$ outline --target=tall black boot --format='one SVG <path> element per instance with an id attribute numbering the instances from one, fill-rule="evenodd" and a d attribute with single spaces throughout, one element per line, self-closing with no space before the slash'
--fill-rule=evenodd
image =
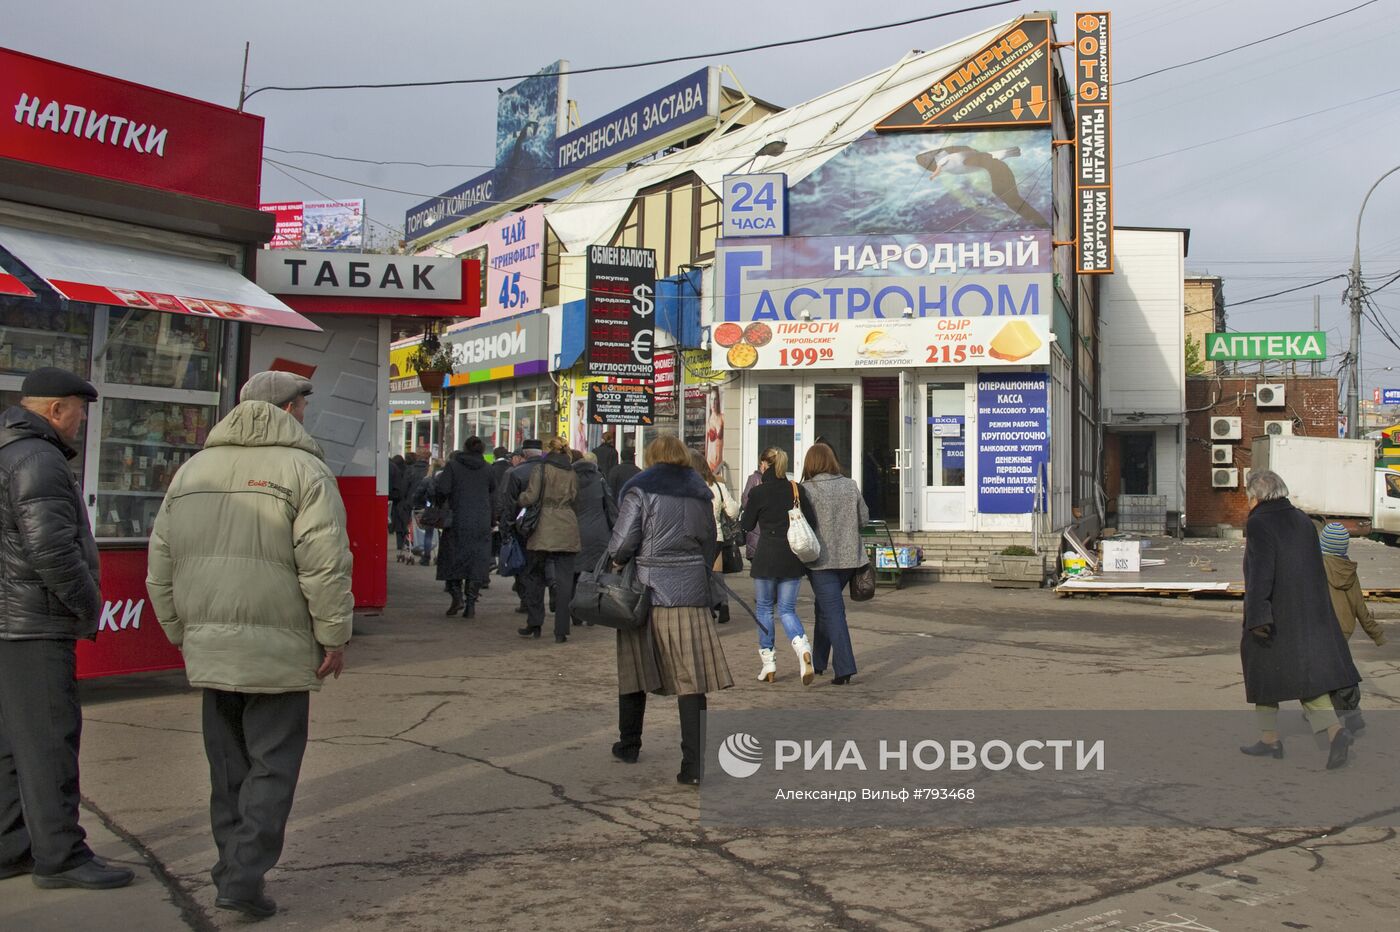
<path id="1" fill-rule="evenodd" d="M 613 745 L 612 752 L 615 757 L 627 763 L 636 763 L 640 749 L 646 703 L 646 692 L 640 691 L 632 693 L 619 694 L 619 741 Z"/>
<path id="2" fill-rule="evenodd" d="M 448 616 L 455 616 L 463 607 L 462 585 L 460 581 L 456 580 L 448 581 L 448 590 L 451 596 L 451 603 L 444 615 Z"/>
<path id="3" fill-rule="evenodd" d="M 465 589 L 465 597 L 464 606 L 462 614 L 462 618 L 475 618 L 475 607 L 479 596 L 480 584 L 475 581 L 467 581 Z"/>
<path id="4" fill-rule="evenodd" d="M 705 767 L 704 757 L 705 741 L 703 715 L 707 707 L 706 695 L 702 694 L 692 694 L 677 697 L 681 728 L 682 762 L 680 771 L 677 775 L 677 781 L 684 784 L 697 785 L 703 780 Z"/>

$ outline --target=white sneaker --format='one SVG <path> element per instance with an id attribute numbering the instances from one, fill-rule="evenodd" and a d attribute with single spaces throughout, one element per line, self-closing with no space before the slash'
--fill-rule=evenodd
<path id="1" fill-rule="evenodd" d="M 775 652 L 771 649 L 760 649 L 759 653 L 762 666 L 757 678 L 760 681 L 772 683 L 775 678 L 776 671 Z"/>
<path id="2" fill-rule="evenodd" d="M 812 662 L 811 647 L 805 635 L 793 639 L 791 643 L 798 658 L 802 683 L 805 686 L 810 685 L 814 679 L 815 673 Z"/>

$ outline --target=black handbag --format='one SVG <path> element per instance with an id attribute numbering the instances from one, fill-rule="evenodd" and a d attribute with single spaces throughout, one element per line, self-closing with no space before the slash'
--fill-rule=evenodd
<path id="1" fill-rule="evenodd" d="M 538 504 L 523 507 L 518 514 L 514 523 L 515 532 L 522 542 L 528 542 L 538 528 L 542 507 Z"/>
<path id="2" fill-rule="evenodd" d="M 876 590 L 876 578 L 873 566 L 869 562 L 855 571 L 850 580 L 849 587 L 850 598 L 854 602 L 865 602 L 874 598 Z"/>
<path id="3" fill-rule="evenodd" d="M 440 506 L 427 506 L 419 513 L 418 522 L 419 526 L 423 528 L 442 530 L 449 530 L 453 525 L 454 513 L 450 507 Z"/>
<path id="4" fill-rule="evenodd" d="M 612 570 L 611 555 L 605 553 L 594 570 L 582 573 L 576 584 L 570 607 L 571 614 L 579 621 L 623 630 L 633 630 L 647 623 L 651 613 L 651 594 L 649 588 L 639 582 L 636 560 L 629 560 L 620 571 Z"/>
<path id="5" fill-rule="evenodd" d="M 742 572 L 744 565 L 742 550 L 741 538 L 733 538 L 723 543 L 721 550 L 721 574 L 732 574 Z"/>

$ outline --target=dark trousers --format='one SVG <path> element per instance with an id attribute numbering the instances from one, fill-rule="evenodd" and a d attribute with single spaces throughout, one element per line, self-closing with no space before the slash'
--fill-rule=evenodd
<path id="1" fill-rule="evenodd" d="M 481 584 L 474 580 L 468 579 L 466 580 L 447 580 L 446 585 L 447 592 L 455 599 L 461 599 L 467 608 L 474 608 L 479 596 Z"/>
<path id="2" fill-rule="evenodd" d="M 75 646 L 72 640 L 0 640 L 0 866 L 13 864 L 32 854 L 37 874 L 55 874 L 81 865 L 93 858 L 79 823 L 79 750 L 82 720 L 76 682 Z"/>
<path id="3" fill-rule="evenodd" d="M 705 744 L 703 714 L 708 707 L 705 693 L 677 696 L 677 702 L 681 727 L 682 773 L 688 776 L 703 777 Z M 647 698 L 646 692 L 619 693 L 619 740 L 615 746 L 619 752 L 637 753 L 640 749 Z"/>
<path id="4" fill-rule="evenodd" d="M 527 551 L 526 567 L 519 577 L 521 588 L 522 601 L 526 609 L 528 627 L 541 628 L 544 620 L 546 591 L 552 584 L 554 591 L 554 633 L 556 637 L 567 636 L 570 630 L 570 605 L 573 595 L 573 577 L 574 554 L 537 551 Z"/>
<path id="5" fill-rule="evenodd" d="M 262 892 L 264 874 L 279 861 L 307 740 L 309 711 L 309 692 L 253 694 L 204 689 L 203 700 L 203 733 L 211 777 L 211 823 L 219 858 L 211 873 L 220 896 L 252 900 Z"/>
<path id="6" fill-rule="evenodd" d="M 815 603 L 813 648 L 813 667 L 818 672 L 825 671 L 829 658 L 834 664 L 834 676 L 853 676 L 857 671 L 846 614 L 844 591 L 855 570 L 849 569 L 809 570 L 808 577 Z"/>

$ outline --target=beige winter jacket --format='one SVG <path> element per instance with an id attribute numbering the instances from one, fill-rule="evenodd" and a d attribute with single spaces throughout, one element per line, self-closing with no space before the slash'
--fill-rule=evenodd
<path id="1" fill-rule="evenodd" d="M 1379 646 L 1384 644 L 1386 639 L 1381 625 L 1374 617 L 1364 599 L 1357 571 L 1357 564 L 1351 560 L 1325 553 L 1323 559 L 1334 610 L 1344 636 L 1349 639 L 1359 621 L 1367 635 Z"/>
<path id="2" fill-rule="evenodd" d="M 181 648 L 190 685 L 229 691 L 267 693 L 319 690 L 316 672 L 326 650 L 340 647 L 350 639 L 352 627 L 351 565 L 345 512 L 336 481 L 317 444 L 295 418 L 271 404 L 251 400 L 235 407 L 210 433 L 204 449 L 179 469 L 159 511 L 150 542 L 147 587 L 156 616 L 172 643 Z"/>

